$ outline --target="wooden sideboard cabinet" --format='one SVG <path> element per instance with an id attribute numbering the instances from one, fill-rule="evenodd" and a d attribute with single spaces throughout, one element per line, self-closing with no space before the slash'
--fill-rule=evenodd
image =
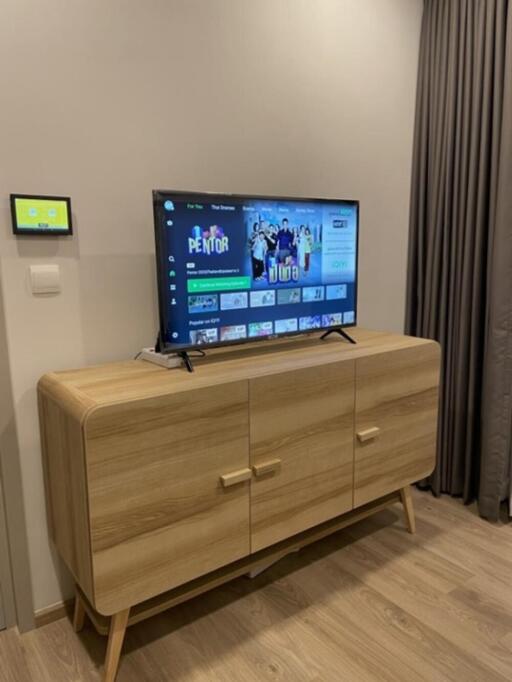
<path id="1" fill-rule="evenodd" d="M 47 374 L 39 381 L 38 396 L 50 535 L 76 582 L 75 627 L 79 631 L 87 613 L 99 632 L 109 636 L 104 680 L 114 680 L 126 627 L 235 577 L 263 568 L 282 556 L 400 500 L 404 504 L 409 531 L 414 531 L 414 519 L 408 486 L 432 472 L 435 462 L 440 347 L 436 342 L 356 328 L 357 345 L 350 345 L 335 337 L 321 341 L 318 336 L 221 349 L 212 349 L 191 374 L 179 368 L 168 370 L 139 360 Z"/>

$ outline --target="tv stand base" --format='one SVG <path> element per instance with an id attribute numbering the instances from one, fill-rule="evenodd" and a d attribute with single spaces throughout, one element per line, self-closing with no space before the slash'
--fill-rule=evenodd
<path id="1" fill-rule="evenodd" d="M 182 360 L 188 372 L 190 373 L 194 372 L 194 367 L 192 363 L 191 359 L 189 355 L 186 351 L 182 351 L 177 353 L 178 357 L 180 357 Z"/>
<path id="2" fill-rule="evenodd" d="M 337 327 L 326 331 L 325 333 L 321 335 L 320 339 L 323 340 L 333 333 L 337 333 L 349 342 L 353 344 L 357 344 L 356 343 L 355 339 L 354 339 L 342 329 Z"/>

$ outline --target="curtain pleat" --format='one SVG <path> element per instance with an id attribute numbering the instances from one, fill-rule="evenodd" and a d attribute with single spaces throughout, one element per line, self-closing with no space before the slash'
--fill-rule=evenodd
<path id="1" fill-rule="evenodd" d="M 506 19 L 499 23 L 498 39 L 506 56 L 503 72 L 497 68 L 497 78 L 503 78 L 504 88 L 500 109 L 495 112 L 495 121 L 500 122 L 502 132 L 498 157 L 497 185 L 492 190 L 492 220 L 495 227 L 489 249 L 488 272 L 487 329 L 483 389 L 481 478 L 479 484 L 479 508 L 482 515 L 494 520 L 498 516 L 500 499 L 512 496 L 510 484 L 512 477 L 512 11 Z"/>

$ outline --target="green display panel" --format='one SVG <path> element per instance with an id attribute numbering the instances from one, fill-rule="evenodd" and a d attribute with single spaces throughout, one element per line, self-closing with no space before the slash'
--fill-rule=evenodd
<path id="1" fill-rule="evenodd" d="M 11 209 L 14 234 L 23 234 L 68 235 L 72 234 L 71 206 L 69 197 L 58 197 L 11 194 Z"/>

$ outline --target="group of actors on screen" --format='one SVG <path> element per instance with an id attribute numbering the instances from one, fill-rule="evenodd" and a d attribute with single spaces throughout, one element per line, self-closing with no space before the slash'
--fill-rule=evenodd
<path id="1" fill-rule="evenodd" d="M 249 239 L 249 246 L 252 258 L 253 279 L 257 281 L 263 280 L 271 265 L 276 264 L 286 264 L 297 263 L 305 277 L 309 273 L 314 245 L 313 236 L 309 227 L 303 224 L 298 227 L 290 227 L 288 219 L 283 217 L 281 225 L 270 224 L 266 228 L 259 222 L 254 222 Z"/>

